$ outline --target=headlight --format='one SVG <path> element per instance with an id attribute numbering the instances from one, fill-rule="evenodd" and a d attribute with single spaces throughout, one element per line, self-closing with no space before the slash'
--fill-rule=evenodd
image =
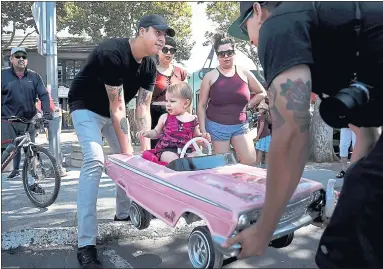
<path id="1" fill-rule="evenodd" d="M 321 200 L 322 198 L 322 192 L 319 190 L 312 193 L 312 200 L 313 202 L 317 202 Z"/>
<path id="2" fill-rule="evenodd" d="M 247 215 L 244 214 L 240 216 L 238 220 L 238 228 L 243 228 L 249 225 L 250 225 L 250 221 Z"/>

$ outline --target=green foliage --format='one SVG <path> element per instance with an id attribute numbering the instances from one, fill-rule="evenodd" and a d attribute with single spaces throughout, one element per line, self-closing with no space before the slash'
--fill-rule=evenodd
<path id="1" fill-rule="evenodd" d="M 84 33 L 88 34 L 95 42 L 101 42 L 104 38 L 113 37 L 134 37 L 137 32 L 137 23 L 142 16 L 150 14 L 158 14 L 164 16 L 168 22 L 176 31 L 176 40 L 179 48 L 175 57 L 177 61 L 181 61 L 189 59 L 191 50 L 194 45 L 190 40 L 191 36 L 191 6 L 186 2 L 151 2 L 147 1 L 133 2 L 77 2 L 65 2 L 65 16 L 58 18 L 58 29 L 68 28 L 69 33 L 80 35 Z"/>
<path id="2" fill-rule="evenodd" d="M 31 9 L 33 2 L 29 1 L 24 2 L 20 1 L 1 1 L 1 8 L 2 9 L 1 16 L 1 23 L 3 28 L 2 30 L 2 34 L 6 33 L 10 34 L 12 32 L 6 32 L 4 29 L 5 26 L 9 26 L 10 22 L 13 22 L 16 30 L 25 30 L 29 27 L 33 27 L 34 23 L 32 14 Z"/>
<path id="3" fill-rule="evenodd" d="M 75 35 L 83 35 L 84 33 L 90 36 L 93 42 L 98 43 L 106 38 L 113 37 L 135 37 L 137 30 L 137 23 L 142 16 L 149 14 L 159 14 L 165 17 L 170 25 L 176 30 L 176 38 L 178 49 L 175 59 L 181 62 L 190 58 L 190 52 L 195 42 L 191 40 L 191 21 L 192 13 L 191 6 L 186 2 L 157 2 L 141 1 L 131 2 L 89 1 L 85 2 L 79 1 L 74 2 L 56 2 L 57 26 L 58 31 L 68 28 L 69 33 Z M 11 34 L 20 29 L 25 31 L 29 28 L 35 25 L 31 11 L 32 1 L 23 2 L 19 1 L 1 2 L 2 12 L 1 22 L 3 27 L 10 25 L 10 22 L 14 22 L 14 30 L 7 33 Z M 2 33 L 5 34 L 4 27 Z"/>
<path id="4" fill-rule="evenodd" d="M 231 24 L 239 15 L 239 2 L 207 2 L 206 12 L 207 16 L 213 23 L 215 31 L 222 31 L 226 32 Z M 238 39 L 234 39 L 236 44 L 237 49 L 244 53 L 248 57 L 254 62 L 257 67 L 261 66 L 260 65 L 258 55 L 256 49 L 250 45 L 248 41 L 243 41 Z M 212 37 L 214 33 L 210 32 L 205 32 L 205 36 L 207 40 L 204 43 L 205 46 L 211 44 Z"/>

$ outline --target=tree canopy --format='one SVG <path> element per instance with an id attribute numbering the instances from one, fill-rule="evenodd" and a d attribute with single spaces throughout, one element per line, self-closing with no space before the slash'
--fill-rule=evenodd
<path id="1" fill-rule="evenodd" d="M 117 37 L 131 37 L 135 36 L 137 29 L 137 23 L 142 16 L 149 14 L 158 14 L 164 16 L 167 20 L 170 26 L 176 30 L 176 38 L 178 49 L 175 59 L 181 61 L 189 59 L 191 50 L 195 42 L 191 40 L 191 6 L 186 2 L 151 2 L 147 1 L 127 2 L 92 1 L 82 2 L 56 2 L 57 20 L 57 30 L 59 31 L 67 28 L 69 33 L 75 35 L 81 35 L 86 34 L 91 37 L 93 42 L 100 43 L 104 38 Z M 34 27 L 34 22 L 31 10 L 32 1 L 24 2 L 10 2 L 2 2 L 2 25 L 5 26 L 11 25 L 14 29 L 10 32 L 6 32 L 2 28 L 2 34 L 12 34 L 10 42 L 12 41 L 15 31 L 20 29 L 25 31 L 29 28 Z"/>

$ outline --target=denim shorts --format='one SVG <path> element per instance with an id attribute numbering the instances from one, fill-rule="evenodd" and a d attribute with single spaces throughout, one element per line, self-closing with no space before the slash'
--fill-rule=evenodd
<path id="1" fill-rule="evenodd" d="M 240 124 L 232 125 L 226 125 L 214 122 L 206 118 L 206 130 L 210 135 L 212 140 L 215 141 L 229 141 L 234 136 L 243 135 L 249 132 L 249 126 L 248 122 Z"/>
<path id="2" fill-rule="evenodd" d="M 269 135 L 267 136 L 262 138 L 257 141 L 255 147 L 256 149 L 267 153 L 269 150 L 269 148 L 271 140 L 271 135 Z"/>

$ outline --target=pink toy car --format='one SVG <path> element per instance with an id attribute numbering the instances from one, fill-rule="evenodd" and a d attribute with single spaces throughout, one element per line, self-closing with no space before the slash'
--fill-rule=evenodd
<path id="1" fill-rule="evenodd" d="M 146 229 L 149 225 L 153 215 L 173 228 L 182 216 L 188 224 L 202 219 L 207 225 L 198 227 L 191 232 L 188 243 L 188 252 L 191 264 L 195 268 L 219 268 L 229 260 L 233 261 L 238 254 L 241 246 L 237 245 L 227 249 L 220 246 L 222 242 L 257 221 L 263 206 L 265 195 L 265 188 L 266 170 L 259 168 L 239 164 L 231 153 L 226 154 L 210 155 L 178 159 L 166 165 L 155 163 L 145 159 L 140 155 L 125 155 L 117 154 L 109 156 L 106 161 L 106 170 L 111 179 L 126 191 L 127 195 L 132 199 L 130 211 L 132 223 L 137 229 Z M 278 227 L 273 236 L 270 246 L 277 248 L 286 247 L 292 242 L 295 231 L 302 227 L 316 222 L 323 223 L 331 216 L 331 212 L 325 212 L 333 209 L 336 199 L 330 199 L 332 204 L 326 202 L 326 197 L 335 197 L 333 185 L 329 183 L 327 194 L 322 185 L 316 182 L 302 178 L 281 219 Z M 200 154 L 196 141 L 202 139 L 198 138 L 190 141 L 184 148 L 181 155 L 185 153 L 187 148 L 192 144 Z M 211 154 L 210 144 L 205 140 L 206 144 Z"/>

